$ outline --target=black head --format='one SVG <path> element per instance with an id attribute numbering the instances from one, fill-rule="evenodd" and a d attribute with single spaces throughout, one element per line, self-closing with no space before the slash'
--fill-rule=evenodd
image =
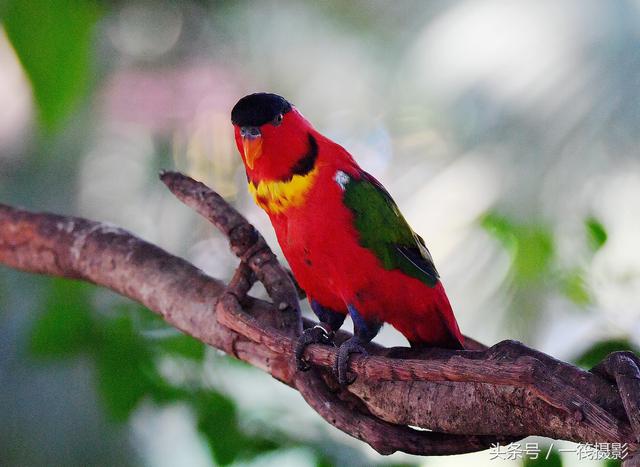
<path id="1" fill-rule="evenodd" d="M 284 114 L 290 111 L 292 107 L 290 103 L 282 97 L 275 94 L 267 93 L 255 93 L 246 96 L 238 101 L 232 110 L 231 115 L 231 120 L 233 124 L 242 127 L 258 127 L 273 121 L 279 114 Z"/>

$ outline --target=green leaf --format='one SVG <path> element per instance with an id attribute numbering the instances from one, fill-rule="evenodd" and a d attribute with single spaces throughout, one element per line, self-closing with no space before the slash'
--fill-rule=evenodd
<path id="1" fill-rule="evenodd" d="M 316 454 L 316 467 L 332 467 L 335 465 L 330 458 L 329 458 L 325 455 L 324 455 L 320 453 Z"/>
<path id="2" fill-rule="evenodd" d="M 591 295 L 587 289 L 587 286 L 584 279 L 584 273 L 580 270 L 575 270 L 563 275 L 560 279 L 560 284 L 561 290 L 566 297 L 579 306 L 585 306 L 591 303 L 592 299 Z"/>
<path id="3" fill-rule="evenodd" d="M 115 317 L 94 317 L 91 313 L 94 287 L 83 282 L 60 279 L 52 279 L 49 293 L 45 300 L 45 312 L 36 322 L 31 332 L 28 349 L 33 356 L 55 358 L 74 356 L 80 353 L 85 353 L 94 357 L 97 373 L 98 388 L 109 413 L 116 420 L 123 421 L 127 419 L 140 400 L 147 396 L 158 402 L 180 399 L 185 395 L 178 389 L 172 387 L 162 379 L 158 373 L 153 360 L 153 355 L 146 342 L 135 330 L 130 314 L 120 313 Z"/>
<path id="4" fill-rule="evenodd" d="M 194 338 L 182 333 L 171 326 L 158 315 L 142 305 L 134 302 L 125 302 L 119 304 L 114 307 L 114 311 L 123 316 L 127 316 L 133 320 L 134 327 L 143 337 L 151 349 L 156 353 L 165 353 L 198 361 L 203 361 L 205 355 L 206 345 Z"/>
<path id="5" fill-rule="evenodd" d="M 636 348 L 628 339 L 609 339 L 595 343 L 581 355 L 574 359 L 574 363 L 580 367 L 588 369 L 592 368 L 603 360 L 610 353 L 618 351 L 631 351 L 637 354 L 640 349 Z"/>
<path id="6" fill-rule="evenodd" d="M 532 224 L 516 224 L 506 217 L 490 211 L 481 220 L 481 226 L 503 244 L 504 248 L 512 255 L 512 265 L 515 279 L 520 282 L 529 282 L 533 280 L 539 280 L 549 272 L 551 267 L 555 249 L 553 239 L 549 230 L 542 225 Z"/>
<path id="7" fill-rule="evenodd" d="M 193 337 L 177 333 L 176 334 L 153 340 L 152 343 L 157 349 L 170 354 L 198 361 L 203 361 L 205 354 L 205 345 Z"/>
<path id="8" fill-rule="evenodd" d="M 585 222 L 585 226 L 587 234 L 588 242 L 590 247 L 594 252 L 599 250 L 606 242 L 608 238 L 608 235 L 603 225 L 597 219 L 593 217 L 589 217 Z"/>
<path id="9" fill-rule="evenodd" d="M 275 441 L 254 435 L 250 437 L 240 430 L 235 406 L 232 400 L 225 396 L 214 391 L 202 391 L 198 393 L 195 405 L 197 412 L 199 431 L 206 437 L 214 458 L 219 465 L 227 465 L 238 459 L 250 459 L 262 453 L 282 447 Z"/>
<path id="10" fill-rule="evenodd" d="M 104 320 L 101 326 L 99 341 L 95 343 L 95 355 L 98 374 L 98 389 L 112 417 L 120 422 L 126 420 L 137 405 L 145 396 L 155 394 L 159 389 L 159 395 L 163 399 L 167 397 L 168 388 L 157 372 L 150 352 L 142 338 L 134 331 L 131 319 L 125 315 L 112 319 Z"/>
<path id="11" fill-rule="evenodd" d="M 519 246 L 515 261 L 516 275 L 523 280 L 537 279 L 548 272 L 554 252 L 553 240 L 550 233 L 541 227 L 533 227 L 529 229 L 524 229 L 519 232 Z"/>
<path id="12" fill-rule="evenodd" d="M 222 465 L 227 465 L 234 461 L 239 454 L 242 448 L 241 443 L 242 434 L 238 431 L 235 407 L 232 401 L 218 393 L 214 392 L 209 392 L 200 396 L 200 401 L 198 409 L 198 428 L 205 436 L 208 442 L 215 460 Z"/>
<path id="13" fill-rule="evenodd" d="M 523 460 L 522 467 L 535 467 L 539 466 L 550 467 L 562 467 L 563 464 L 561 454 L 553 447 L 549 453 L 549 446 L 540 446 L 540 451 L 536 459 L 535 459 L 530 456 L 526 456 Z M 547 453 L 549 454 L 547 459 Z"/>
<path id="14" fill-rule="evenodd" d="M 3 24 L 9 38 L 31 82 L 40 120 L 46 130 L 52 130 L 68 117 L 80 99 L 87 91 L 90 81 L 90 68 L 92 57 L 92 43 L 94 27 L 101 14 L 101 9 L 97 2 L 89 0 L 9 0 L 5 6 L 3 14 Z"/>
<path id="15" fill-rule="evenodd" d="M 481 218 L 480 224 L 485 230 L 500 242 L 507 251 L 513 255 L 515 255 L 518 247 L 518 242 L 516 234 L 516 226 L 506 217 L 493 212 L 490 212 Z"/>
<path id="16" fill-rule="evenodd" d="M 72 356 L 86 350 L 92 345 L 94 338 L 94 326 L 90 313 L 92 307 L 91 298 L 94 290 L 92 286 L 82 282 L 63 279 L 52 279 L 48 294 L 44 302 L 44 314 L 38 318 L 31 331 L 28 348 L 32 355 L 43 358 L 56 358 Z"/>

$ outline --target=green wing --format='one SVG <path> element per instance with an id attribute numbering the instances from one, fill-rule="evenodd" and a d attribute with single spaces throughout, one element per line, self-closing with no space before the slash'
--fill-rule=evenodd
<path id="1" fill-rule="evenodd" d="M 360 236 L 360 242 L 362 246 L 372 251 L 379 259 L 386 270 L 398 269 L 406 274 L 419 280 L 431 287 L 436 285 L 439 275 L 434 265 L 433 260 L 422 238 L 414 233 L 398 209 L 395 203 L 389 194 L 377 180 L 366 172 L 362 172 L 360 180 L 352 177 L 344 177 L 340 184 L 344 189 L 344 202 L 354 215 L 355 226 Z"/>

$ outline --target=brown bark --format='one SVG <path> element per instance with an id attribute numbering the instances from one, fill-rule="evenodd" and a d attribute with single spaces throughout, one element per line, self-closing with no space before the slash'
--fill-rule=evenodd
<path id="1" fill-rule="evenodd" d="M 243 260 L 229 286 L 206 275 L 189 263 L 118 228 L 83 219 L 31 212 L 0 205 L 0 263 L 25 271 L 81 279 L 104 286 L 145 305 L 176 328 L 257 367 L 299 390 L 306 401 L 330 423 L 375 447 L 381 454 L 398 450 L 418 454 L 450 454 L 485 449 L 494 442 L 535 435 L 588 443 L 628 443 L 632 454 L 637 450 L 637 435 L 640 428 L 637 399 L 640 380 L 637 357 L 631 354 L 613 354 L 591 373 L 509 340 L 485 350 L 463 351 L 432 350 L 420 353 L 406 349 L 387 349 L 372 344 L 369 356 L 353 356 L 350 367 L 358 379 L 346 389 L 337 386 L 330 370 L 337 354 L 331 346 L 311 345 L 305 354 L 314 369 L 306 374 L 296 371 L 292 350 L 302 325 L 312 325 L 311 320 L 301 320 L 295 290 L 286 271 L 281 267 L 259 233 L 223 199 L 203 185 L 175 172 L 161 176 L 173 193 L 210 220 L 230 238 L 231 249 Z M 255 278 L 263 282 L 276 306 L 245 295 Z M 408 425 L 434 430 L 429 432 L 410 429 Z M 349 336 L 339 333 L 339 340 Z"/>

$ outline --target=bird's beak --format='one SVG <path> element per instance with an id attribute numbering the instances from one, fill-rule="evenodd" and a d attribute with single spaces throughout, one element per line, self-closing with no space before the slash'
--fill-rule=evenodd
<path id="1" fill-rule="evenodd" d="M 262 136 L 258 128 L 252 127 L 254 128 L 243 128 L 244 131 L 241 131 L 243 151 L 246 163 L 249 169 L 253 169 L 255 162 L 262 154 Z"/>

